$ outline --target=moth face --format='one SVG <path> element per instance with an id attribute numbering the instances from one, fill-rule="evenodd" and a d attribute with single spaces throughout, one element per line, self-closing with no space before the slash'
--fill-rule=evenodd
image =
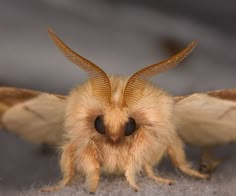
<path id="1" fill-rule="evenodd" d="M 137 129 L 137 127 L 135 119 L 129 116 L 127 110 L 127 109 L 115 106 L 112 106 L 107 108 L 104 112 L 104 114 L 97 116 L 94 122 L 94 126 L 97 132 L 104 135 L 109 141 L 113 143 L 117 143 L 121 142 L 124 138 L 124 137 L 128 137 L 132 135 Z"/>

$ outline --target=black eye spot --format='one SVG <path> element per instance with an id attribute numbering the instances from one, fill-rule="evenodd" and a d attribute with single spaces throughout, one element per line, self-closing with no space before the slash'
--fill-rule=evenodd
<path id="1" fill-rule="evenodd" d="M 95 120 L 94 124 L 95 128 L 97 131 L 98 132 L 101 134 L 105 134 L 105 127 L 104 123 L 103 118 L 102 116 L 98 116 Z"/>
<path id="2" fill-rule="evenodd" d="M 136 123 L 134 119 L 133 118 L 129 118 L 129 120 L 126 124 L 125 129 L 125 136 L 128 136 L 132 134 L 136 129 Z"/>

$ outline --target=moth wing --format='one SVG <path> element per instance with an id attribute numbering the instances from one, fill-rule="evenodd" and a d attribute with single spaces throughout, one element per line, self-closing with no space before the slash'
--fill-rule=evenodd
<path id="1" fill-rule="evenodd" d="M 63 132 L 64 113 L 65 111 L 66 97 L 58 95 L 50 94 L 41 92 L 22 89 L 12 88 L 0 87 L 0 113 L 1 121 L 0 125 L 6 130 L 15 134 L 29 141 L 36 143 L 42 143 L 52 145 L 56 145 L 60 142 Z"/>
<path id="2" fill-rule="evenodd" d="M 204 94 L 200 93 L 194 94 L 188 96 L 180 97 L 175 98 L 174 120 L 177 127 L 177 131 L 181 138 L 186 142 L 193 145 L 204 146 L 210 146 L 232 142 L 236 142 L 236 89 L 231 89 L 227 90 L 209 92 Z"/>

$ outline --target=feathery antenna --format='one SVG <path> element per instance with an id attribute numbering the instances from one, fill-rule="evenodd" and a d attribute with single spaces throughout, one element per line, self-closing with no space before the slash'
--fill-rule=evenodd
<path id="1" fill-rule="evenodd" d="M 123 105 L 129 105 L 137 101 L 142 97 L 142 93 L 145 88 L 146 83 L 150 78 L 151 77 L 169 69 L 175 66 L 190 54 L 197 44 L 197 41 L 194 41 L 191 43 L 184 49 L 175 55 L 159 63 L 148 66 L 138 71 L 131 76 L 128 81 L 125 88 L 124 92 L 123 101 Z"/>
<path id="2" fill-rule="evenodd" d="M 109 103 L 111 102 L 111 88 L 109 79 L 106 73 L 99 67 L 93 63 L 81 56 L 75 52 L 70 48 L 54 33 L 52 29 L 48 28 L 48 32 L 49 36 L 62 53 L 73 63 L 77 65 L 81 68 L 86 72 L 88 73 L 89 79 L 90 79 L 92 83 L 93 95 L 97 97 L 98 99 L 103 100 L 104 100 Z"/>

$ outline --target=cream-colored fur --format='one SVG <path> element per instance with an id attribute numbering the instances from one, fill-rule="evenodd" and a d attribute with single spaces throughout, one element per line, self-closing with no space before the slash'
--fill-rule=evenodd
<path id="1" fill-rule="evenodd" d="M 53 31 L 49 29 L 49 35 L 58 47 L 70 61 L 74 63 L 88 73 L 89 80 L 71 91 L 68 97 L 47 94 L 40 92 L 11 88 L 0 87 L 1 100 L 0 105 L 0 125 L 26 139 L 39 143 L 46 143 L 52 145 L 57 145 L 61 142 L 61 157 L 60 161 L 63 178 L 57 186 L 41 189 L 45 191 L 52 191 L 60 189 L 67 185 L 78 175 L 85 178 L 90 192 L 95 192 L 98 185 L 100 174 L 113 175 L 124 175 L 131 187 L 135 190 L 139 189 L 135 178 L 140 172 L 144 172 L 157 183 L 171 184 L 175 181 L 161 177 L 154 173 L 153 167 L 159 163 L 164 155 L 168 154 L 175 166 L 188 175 L 204 179 L 208 176 L 192 169 L 185 156 L 184 147 L 182 140 L 194 145 L 209 146 L 235 141 L 236 136 L 234 131 L 235 107 L 235 101 L 218 98 L 214 98 L 209 95 L 227 96 L 231 99 L 235 97 L 234 91 L 213 92 L 208 95 L 198 94 L 191 96 L 175 98 L 176 104 L 173 103 L 173 98 L 164 91 L 149 82 L 149 78 L 174 66 L 188 55 L 197 44 L 193 42 L 180 52 L 166 60 L 141 69 L 129 77 L 109 76 L 100 68 L 94 64 L 73 51 L 58 38 Z M 136 129 L 129 136 L 125 136 L 125 130 L 126 124 L 131 117 L 136 123 Z M 101 115 L 105 128 L 104 134 L 100 134 L 95 127 L 95 119 Z M 209 163 L 214 167 L 220 162 L 212 159 Z M 226 127 L 228 132 L 224 132 Z M 207 149 L 207 158 L 209 154 Z"/>
<path id="2" fill-rule="evenodd" d="M 173 103 L 172 97 L 158 88 L 148 83 L 141 100 L 130 108 L 121 105 L 124 87 L 127 82 L 126 78 L 111 76 L 110 81 L 112 89 L 112 103 L 108 105 L 102 101 L 98 101 L 92 96 L 91 85 L 89 81 L 75 89 L 70 93 L 67 104 L 65 126 L 65 135 L 67 139 L 63 147 L 61 165 L 64 175 L 64 179 L 61 183 L 65 185 L 71 181 L 76 173 L 85 177 L 90 192 L 95 192 L 98 184 L 100 173 L 120 175 L 125 175 L 129 183 L 135 190 L 139 189 L 135 179 L 136 175 L 142 171 L 146 171 L 147 175 L 155 181 L 170 184 L 174 181 L 154 175 L 153 168 L 168 150 L 171 157 L 175 165 L 187 174 L 204 179 L 208 176 L 191 169 L 185 158 L 182 143 L 176 133 L 172 123 Z M 124 126 L 130 116 L 136 120 L 138 128 L 131 136 L 124 136 Z M 107 133 L 106 135 L 102 135 L 95 130 L 94 122 L 98 115 L 103 115 Z M 111 137 L 116 134 L 119 138 L 119 142 L 113 142 Z M 75 145 L 72 155 L 70 148 Z M 73 159 L 72 165 L 67 163 Z M 72 171 L 73 175 L 69 175 Z"/>
<path id="3" fill-rule="evenodd" d="M 108 76 L 102 69 L 73 51 L 49 28 L 49 35 L 58 47 L 70 61 L 76 64 L 89 74 L 89 81 L 72 90 L 67 100 L 65 123 L 65 141 L 62 150 L 61 166 L 63 174 L 63 178 L 58 186 L 43 190 L 48 191 L 56 190 L 65 186 L 73 179 L 76 173 L 82 176 L 85 176 L 89 191 L 93 193 L 95 192 L 99 181 L 100 173 L 120 175 L 125 175 L 128 182 L 133 189 L 137 191 L 139 188 L 136 182 L 136 175 L 144 170 L 148 176 L 155 181 L 170 184 L 174 181 L 154 175 L 153 167 L 158 163 L 167 151 L 175 165 L 186 174 L 200 178 L 207 178 L 207 175 L 199 173 L 191 168 L 186 160 L 182 142 L 177 136 L 173 122 L 173 98 L 160 89 L 148 82 L 148 78 L 172 67 L 185 58 L 193 49 L 197 45 L 194 41 L 177 54 L 160 63 L 143 68 L 128 78 L 124 78 L 115 76 Z M 136 131 L 132 130 L 131 135 L 125 137 L 125 126 L 131 117 L 136 123 Z M 100 134 L 95 127 L 95 121 L 98 116 L 102 116 L 105 128 L 105 134 Z"/>

